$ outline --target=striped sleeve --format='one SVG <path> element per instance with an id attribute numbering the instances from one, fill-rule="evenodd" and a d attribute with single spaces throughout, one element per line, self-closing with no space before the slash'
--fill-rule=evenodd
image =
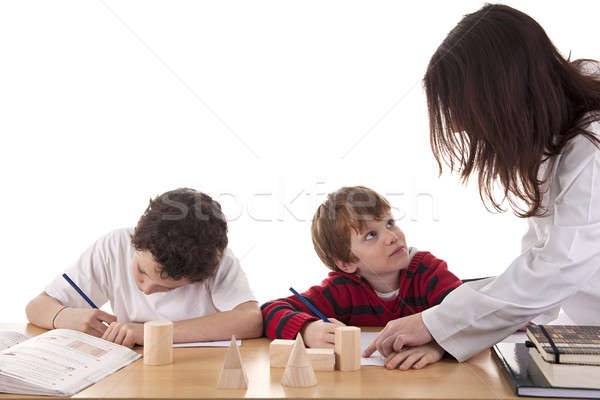
<path id="1" fill-rule="evenodd" d="M 426 271 L 422 274 L 422 280 L 420 283 L 420 287 L 424 296 L 427 298 L 427 302 L 430 307 L 441 303 L 446 296 L 453 290 L 463 283 L 453 273 L 448 270 L 447 263 L 443 260 L 437 258 L 429 253 L 423 257 L 422 263 L 427 267 Z"/>
<path id="2" fill-rule="evenodd" d="M 266 302 L 261 307 L 263 318 L 264 335 L 270 338 L 294 339 L 306 323 L 319 319 L 307 306 L 294 296 Z M 306 300 L 314 306 L 327 317 L 335 318 L 343 322 L 348 321 L 352 309 L 351 300 L 346 289 L 338 287 L 346 283 L 329 278 L 324 280 L 321 286 L 314 286 L 302 294 Z"/>
<path id="3" fill-rule="evenodd" d="M 288 297 L 267 302 L 261 306 L 263 318 L 264 335 L 272 339 L 278 338 L 283 339 L 294 339 L 297 334 L 307 322 L 319 319 L 312 315 L 306 306 L 299 302 L 294 301 L 294 298 Z"/>

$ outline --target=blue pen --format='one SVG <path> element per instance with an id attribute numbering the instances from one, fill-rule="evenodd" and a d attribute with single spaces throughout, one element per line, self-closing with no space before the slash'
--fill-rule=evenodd
<path id="1" fill-rule="evenodd" d="M 330 321 L 315 307 L 311 304 L 301 295 L 295 290 L 291 287 L 288 289 L 301 301 L 315 314 L 325 322 L 330 323 Z"/>
<path id="2" fill-rule="evenodd" d="M 92 308 L 97 309 L 99 308 L 93 303 L 91 299 L 89 299 L 87 295 L 74 283 L 66 273 L 62 273 L 64 274 L 62 275 L 67 282 L 71 285 Z"/>

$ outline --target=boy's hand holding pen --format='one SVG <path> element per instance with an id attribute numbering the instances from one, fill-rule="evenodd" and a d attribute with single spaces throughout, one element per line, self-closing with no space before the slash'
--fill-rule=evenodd
<path id="1" fill-rule="evenodd" d="M 77 330 L 98 337 L 102 337 L 110 324 L 117 321 L 116 317 L 99 309 L 94 303 L 79 287 L 65 272 L 62 276 L 85 301 L 90 305 L 91 309 L 81 308 L 75 308 L 63 306 L 62 308 L 58 309 L 52 321 L 52 328 L 67 328 Z"/>
<path id="2" fill-rule="evenodd" d="M 65 328 L 77 330 L 97 337 L 102 337 L 110 323 L 116 322 L 117 318 L 115 316 L 98 309 L 65 307 L 59 312 L 54 321 L 53 327 L 58 328 Z"/>
<path id="3" fill-rule="evenodd" d="M 301 334 L 306 345 L 312 348 L 333 348 L 335 343 L 335 329 L 341 326 L 345 326 L 345 324 L 333 318 L 329 318 L 329 322 L 325 322 L 322 320 L 308 322 L 301 330 Z"/>
<path id="4" fill-rule="evenodd" d="M 306 345 L 309 347 L 318 348 L 330 348 L 334 346 L 335 333 L 335 329 L 340 326 L 345 326 L 345 324 L 333 318 L 327 318 L 312 304 L 302 295 L 292 288 L 288 289 L 305 305 L 317 316 L 322 320 L 314 321 L 305 324 L 300 332 Z"/>

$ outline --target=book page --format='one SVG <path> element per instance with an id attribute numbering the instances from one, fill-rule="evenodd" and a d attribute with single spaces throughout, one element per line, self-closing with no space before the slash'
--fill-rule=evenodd
<path id="1" fill-rule="evenodd" d="M 71 395 L 96 382 L 104 377 L 128 364 L 142 356 L 130 349 L 80 332 L 64 329 L 55 329 L 11 347 L 0 352 L 1 374 L 21 381 L 25 383 L 67 395 Z"/>
<path id="2" fill-rule="evenodd" d="M 380 332 L 361 332 L 361 366 L 367 365 L 382 366 L 385 364 L 385 358 L 377 350 L 369 357 L 362 357 L 362 354 L 367 347 L 373 342 L 379 333 Z"/>
<path id="3" fill-rule="evenodd" d="M 0 350 L 6 349 L 12 346 L 28 340 L 28 337 L 24 335 L 17 332 L 9 331 L 0 331 Z"/>

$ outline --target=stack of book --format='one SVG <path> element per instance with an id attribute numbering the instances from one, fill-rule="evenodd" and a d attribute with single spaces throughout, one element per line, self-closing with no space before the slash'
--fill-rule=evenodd
<path id="1" fill-rule="evenodd" d="M 528 343 L 498 343 L 493 349 L 497 360 L 504 369 L 515 388 L 516 394 L 524 396 L 600 398 L 600 326 L 548 325 L 533 325 L 527 328 Z"/>

